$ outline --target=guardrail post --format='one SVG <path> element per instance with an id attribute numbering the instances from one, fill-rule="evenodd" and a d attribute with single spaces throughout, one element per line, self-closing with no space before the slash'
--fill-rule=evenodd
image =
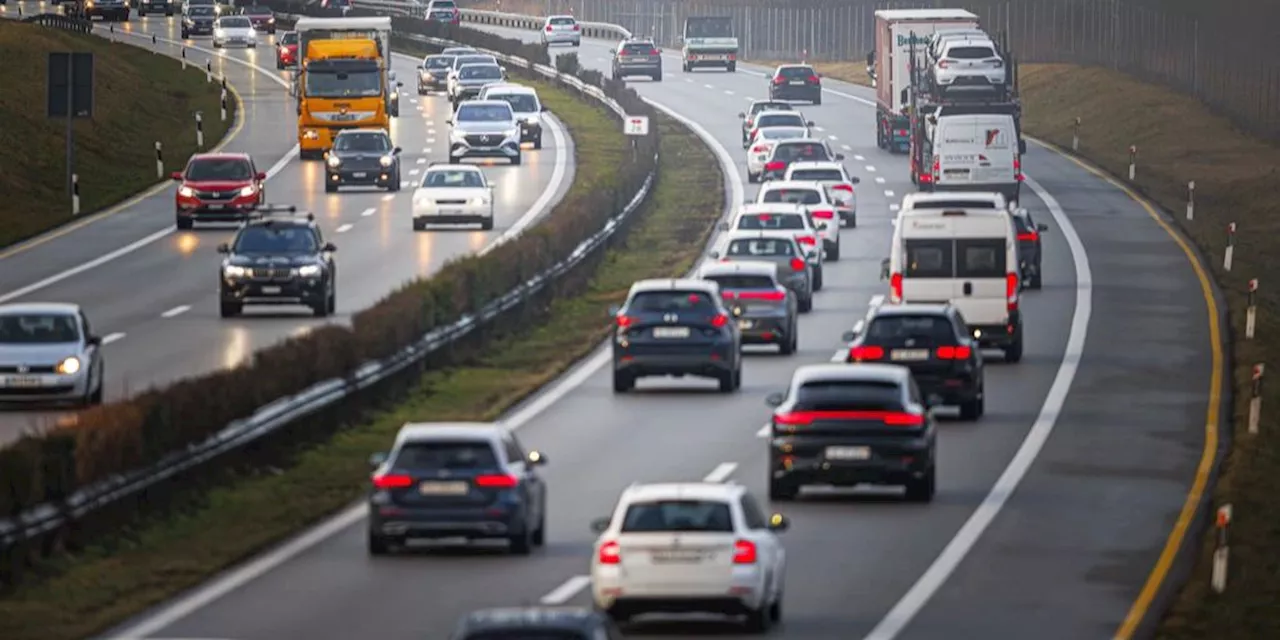
<path id="1" fill-rule="evenodd" d="M 158 55 L 158 42 L 157 37 L 153 32 L 151 39 L 153 47 L 152 52 L 153 50 L 153 55 Z"/>
<path id="2" fill-rule="evenodd" d="M 1188 198 L 1186 210 L 1186 219 L 1189 221 L 1194 219 L 1194 212 L 1195 202 L 1194 198 L 1195 190 L 1195 181 L 1190 181 L 1188 184 Z"/>
<path id="3" fill-rule="evenodd" d="M 1249 406 L 1248 421 L 1248 431 L 1252 436 L 1259 432 L 1261 405 L 1261 394 L 1265 368 L 1263 363 L 1254 364 L 1251 380 L 1251 394 Z"/>
<path id="4" fill-rule="evenodd" d="M 225 122 L 227 119 L 227 90 L 224 79 L 223 89 L 221 89 L 220 104 L 220 109 L 221 121 Z"/>
<path id="5" fill-rule="evenodd" d="M 79 215 L 80 211 L 80 192 L 78 182 L 78 174 L 74 173 L 71 175 L 72 181 L 72 196 L 71 201 L 72 215 L 75 216 Z"/>
<path id="6" fill-rule="evenodd" d="M 1131 145 L 1129 148 L 1129 155 L 1128 178 L 1131 183 L 1135 180 L 1136 172 L 1136 165 L 1137 149 L 1136 145 Z"/>
<path id="7" fill-rule="evenodd" d="M 162 153 L 162 143 L 156 140 L 155 145 L 156 161 L 157 179 L 163 179 L 164 175 L 164 169 Z"/>
<path id="8" fill-rule="evenodd" d="M 1257 278 L 1249 280 L 1248 285 L 1245 336 L 1246 339 L 1253 339 L 1255 335 L 1256 325 L 1256 314 L 1257 310 L 1256 303 L 1256 297 L 1259 282 Z"/>
<path id="9" fill-rule="evenodd" d="M 1225 591 L 1227 578 L 1229 549 L 1228 538 L 1228 531 L 1232 515 L 1232 506 L 1228 503 L 1217 510 L 1215 525 L 1217 532 L 1216 548 L 1213 555 L 1211 582 L 1211 586 L 1215 593 L 1221 594 Z"/>
<path id="10" fill-rule="evenodd" d="M 196 112 L 195 115 L 197 148 L 203 151 L 204 145 L 204 140 L 202 118 L 202 112 Z"/>
<path id="11" fill-rule="evenodd" d="M 206 61 L 206 71 L 207 83 L 212 83 L 212 62 L 211 58 Z"/>
<path id="12" fill-rule="evenodd" d="M 1234 251 L 1234 239 L 1237 228 L 1236 223 L 1233 222 L 1228 224 L 1228 232 L 1227 245 L 1224 254 L 1224 261 L 1223 266 L 1224 270 L 1230 272 L 1232 268 Z"/>
<path id="13" fill-rule="evenodd" d="M 1079 148 L 1080 136 L 1081 118 L 1077 116 L 1074 121 L 1073 130 L 1072 148 L 1073 152 L 1078 152 Z"/>
<path id="14" fill-rule="evenodd" d="M 184 72 L 187 68 L 186 48 L 183 44 L 180 49 L 180 59 Z"/>

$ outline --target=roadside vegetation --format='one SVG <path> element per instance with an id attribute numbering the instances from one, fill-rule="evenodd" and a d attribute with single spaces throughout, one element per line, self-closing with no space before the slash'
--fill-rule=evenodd
<path id="1" fill-rule="evenodd" d="M 220 86 L 206 83 L 205 75 L 194 68 L 183 71 L 179 61 L 129 45 L 113 43 L 94 35 L 79 34 L 11 20 L 0 20 L 0 42 L 4 42 L 4 63 L 0 67 L 0 147 L 7 150 L 0 185 L 6 203 L 0 209 L 0 249 L 73 220 L 65 184 L 65 120 L 46 117 L 46 74 L 48 53 L 60 51 L 92 52 L 95 60 L 94 118 L 75 121 L 75 171 L 79 176 L 82 217 L 121 201 L 157 183 L 154 144 L 161 142 L 168 171 L 177 170 L 196 149 L 194 115 L 197 110 L 215 116 L 205 119 L 205 143 L 211 147 L 223 138 L 234 119 L 234 103 L 226 123 L 219 120 Z"/>
<path id="2" fill-rule="evenodd" d="M 692 267 L 723 208 L 722 176 L 715 158 L 696 136 L 667 118 L 659 117 L 662 161 L 656 191 L 637 216 L 624 244 L 608 252 L 583 294 L 560 298 L 536 321 L 479 351 L 462 365 L 424 375 L 401 403 L 342 429 L 331 439 L 296 452 L 278 469 L 224 476 L 199 502 L 181 513 L 154 520 L 41 567 L 41 576 L 0 597 L 0 636 L 9 640 L 68 640 L 89 636 L 159 603 L 346 506 L 363 495 L 368 477 L 367 456 L 386 448 L 401 425 L 409 421 L 492 420 L 562 372 L 597 346 L 609 329 L 604 309 L 622 300 L 635 279 L 681 275 Z M 615 171 L 625 142 L 614 120 L 594 108 L 548 86 L 538 87 L 544 101 L 567 125 L 577 147 L 577 176 L 572 189 L 590 188 Z"/>

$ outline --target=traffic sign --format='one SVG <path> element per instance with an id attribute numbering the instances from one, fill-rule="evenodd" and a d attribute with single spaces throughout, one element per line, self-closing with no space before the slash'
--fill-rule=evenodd
<path id="1" fill-rule="evenodd" d="M 647 136 L 649 133 L 649 118 L 646 116 L 634 116 L 628 115 L 624 121 L 624 134 L 631 136 Z"/>

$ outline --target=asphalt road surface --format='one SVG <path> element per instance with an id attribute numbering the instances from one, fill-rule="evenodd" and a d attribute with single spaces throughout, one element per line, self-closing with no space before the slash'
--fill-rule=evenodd
<path id="1" fill-rule="evenodd" d="M 1038 146 L 1024 160 L 1033 187 L 1023 203 L 1052 228 L 1045 238 L 1045 288 L 1023 294 L 1027 349 L 1019 365 L 991 364 L 987 370 L 987 413 L 979 423 L 943 423 L 940 439 L 939 493 L 930 505 L 905 504 L 890 492 L 818 492 L 784 508 L 794 522 L 784 538 L 788 551 L 784 624 L 773 635 L 806 640 L 971 637 L 1062 639 L 1110 637 L 1128 610 L 1159 554 L 1193 477 L 1201 449 L 1211 370 L 1207 308 L 1193 270 L 1180 250 L 1135 201 L 1074 163 Z M 713 392 L 713 384 L 687 380 L 643 380 L 636 393 L 617 397 L 610 391 L 607 350 L 598 353 L 506 419 L 526 445 L 547 453 L 550 508 L 548 547 L 524 559 L 478 550 L 438 550 L 374 560 L 365 554 L 364 508 L 359 504 L 252 563 L 118 629 L 128 637 L 353 638 L 374 634 L 388 640 L 444 636 L 459 617 L 476 608 L 543 602 L 585 604 L 592 518 L 608 514 L 621 489 L 634 481 L 733 479 L 766 496 L 765 395 L 785 386 L 796 365 L 826 361 L 841 352 L 840 335 L 866 312 L 869 299 L 886 291 L 877 270 L 888 249 L 895 203 L 911 189 L 905 159 L 874 147 L 872 94 L 866 89 L 829 80 L 823 107 L 802 107 L 860 178 L 858 228 L 842 231 L 844 260 L 827 266 L 826 286 L 802 324 L 798 355 L 753 354 L 745 364 L 743 392 L 727 396 Z M 736 112 L 766 93 L 763 70 L 744 65 L 737 73 L 680 71 L 678 58 L 667 56 L 665 83 L 633 82 L 641 94 L 701 125 L 729 155 L 748 199 Z M 632 627 L 635 637 L 739 637 L 740 629 L 723 623 L 685 620 Z M 588 67 L 607 68 L 608 44 L 585 40 L 579 54 Z"/>
<path id="2" fill-rule="evenodd" d="M 313 212 L 327 239 L 337 244 L 337 315 L 317 320 L 303 307 L 247 307 L 244 317 L 220 319 L 215 282 L 221 258 L 214 248 L 232 237 L 236 225 L 198 226 L 194 231 L 177 231 L 173 225 L 174 183 L 132 205 L 68 231 L 59 231 L 14 250 L 0 250 L 0 302 L 69 301 L 83 305 L 96 332 L 106 339 L 107 400 L 118 399 L 154 385 L 243 362 L 256 350 L 321 324 L 348 322 L 351 314 L 368 307 L 407 280 L 431 274 L 453 258 L 482 249 L 518 226 L 522 229 L 555 204 L 573 182 L 573 144 L 563 126 L 548 127 L 543 150 L 527 150 L 522 166 L 492 165 L 484 169 L 496 189 L 496 223 L 489 233 L 472 227 L 415 233 L 411 225 L 411 194 L 428 162 L 447 162 L 449 102 L 443 95 L 416 96 L 414 59 L 398 55 L 392 64 L 402 83 L 401 116 L 392 120 L 391 134 L 401 149 L 403 188 L 397 194 L 354 188 L 327 195 L 323 189 L 324 170 L 320 161 L 299 161 L 296 152 L 296 115 L 288 89 L 289 71 L 276 71 L 273 47 L 264 35 L 258 48 L 213 50 L 208 37 L 187 40 L 186 58 L 202 68 L 211 58 L 215 83 L 223 74 L 243 99 L 244 125 L 222 150 L 249 153 L 269 176 L 266 201 Z M 155 33 L 162 51 L 176 54 L 180 33 L 179 17 L 135 17 L 131 22 L 115 24 L 118 39 L 146 44 Z M 56 410 L 20 411 L 8 406 L 0 415 L 0 445 L 24 431 L 74 419 L 74 412 Z M 173 159 L 168 170 L 180 170 L 187 159 Z M 26 2 L 28 16 L 38 3 Z"/>

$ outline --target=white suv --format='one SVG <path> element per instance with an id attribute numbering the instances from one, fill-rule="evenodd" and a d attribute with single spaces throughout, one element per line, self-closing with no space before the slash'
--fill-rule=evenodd
<path id="1" fill-rule="evenodd" d="M 619 622 L 648 613 L 713 613 L 745 616 L 747 625 L 757 631 L 766 630 L 781 620 L 786 563 L 785 552 L 776 534 L 787 529 L 789 522 L 779 513 L 767 518 L 756 501 L 741 485 L 712 483 L 671 483 L 663 484 L 633 485 L 624 491 L 611 518 L 598 520 L 591 527 L 601 535 L 595 544 L 591 565 L 592 593 L 595 606 Z"/>
<path id="2" fill-rule="evenodd" d="M 986 39 L 957 40 L 945 41 L 938 53 L 938 58 L 933 67 L 934 80 L 939 89 L 945 90 L 956 89 L 1001 89 L 1006 83 L 1006 70 L 1004 61 L 1000 56 L 993 41 Z"/>

